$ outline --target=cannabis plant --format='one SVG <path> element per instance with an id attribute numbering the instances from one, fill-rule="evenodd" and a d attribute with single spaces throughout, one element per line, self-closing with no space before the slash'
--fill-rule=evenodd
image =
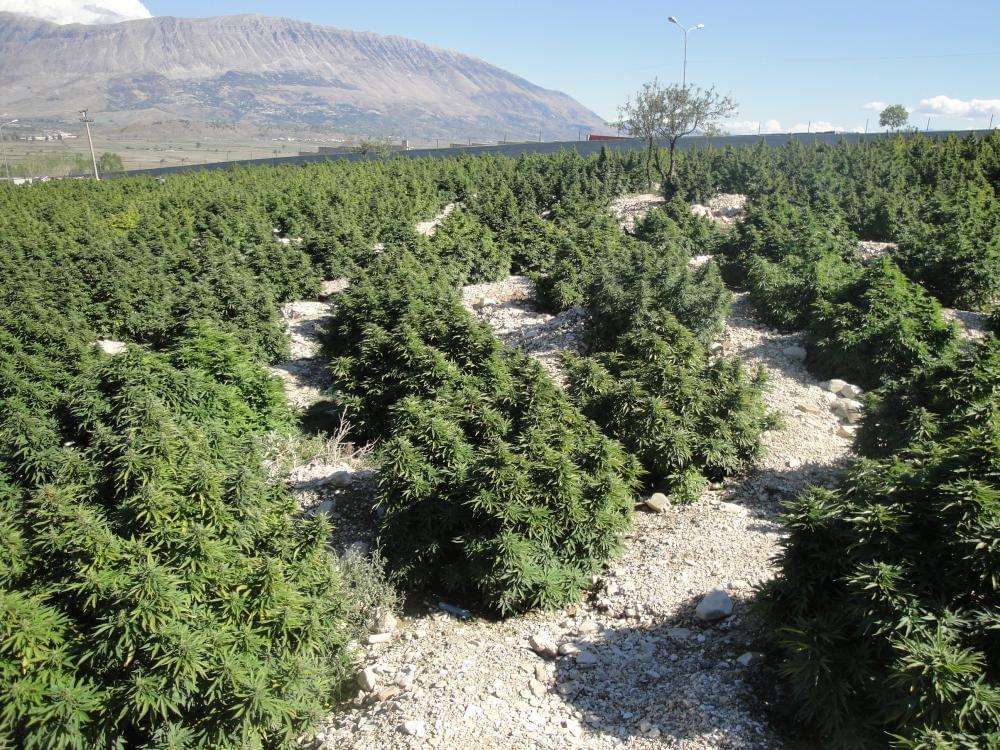
<path id="1" fill-rule="evenodd" d="M 708 344 L 721 330 L 732 296 L 723 283 L 714 263 L 707 263 L 695 268 L 689 266 L 690 255 L 678 248 L 664 248 L 656 252 L 646 244 L 634 243 L 628 251 L 603 263 L 589 290 L 584 304 L 588 313 L 587 340 L 592 349 L 602 351 L 615 348 L 618 337 L 637 330 L 670 331 L 677 320 L 693 333 L 701 343 Z"/>
<path id="2" fill-rule="evenodd" d="M 578 597 L 592 575 L 616 553 L 630 521 L 638 466 L 619 444 L 607 439 L 569 403 L 538 365 L 524 354 L 503 347 L 485 326 L 474 321 L 464 309 L 446 271 L 426 267 L 411 255 L 386 256 L 342 296 L 325 342 L 336 390 L 351 409 L 363 437 L 380 440 L 378 502 L 384 513 L 381 527 L 391 565 L 409 585 L 446 591 L 504 615 L 529 608 L 558 606 Z"/>
<path id="3" fill-rule="evenodd" d="M 809 366 L 821 377 L 838 377 L 868 388 L 875 387 L 885 380 L 906 375 L 915 368 L 924 367 L 955 348 L 956 342 L 955 327 L 942 316 L 940 305 L 921 287 L 908 280 L 890 260 L 884 258 L 869 265 L 858 280 L 844 287 L 828 300 L 821 300 L 816 303 L 809 329 Z"/>
<path id="4" fill-rule="evenodd" d="M 894 410 L 917 428 L 907 439 L 894 428 L 874 427 L 865 441 L 882 453 L 902 445 L 882 458 L 858 460 L 837 489 L 809 489 L 788 505 L 784 519 L 789 532 L 779 559 L 779 577 L 764 588 L 762 611 L 770 628 L 796 718 L 813 726 L 828 747 L 972 748 L 997 746 L 1000 717 L 1000 541 L 1000 400 L 996 396 L 996 342 L 988 342 L 974 353 L 891 387 L 875 414 L 880 420 Z M 925 413 L 919 414 L 916 404 L 927 404 Z"/>
<path id="5" fill-rule="evenodd" d="M 294 504 L 283 488 L 269 482 L 261 466 L 257 433 L 285 418 L 265 379 L 231 337 L 200 328 L 171 355 L 150 354 L 135 346 L 117 357 L 89 357 L 66 391 L 19 378 L 19 367 L 0 368 L 0 444 L 21 447 L 6 455 L 0 474 L 0 745 L 30 748 L 294 748 L 297 737 L 325 714 L 350 671 L 349 640 L 357 635 L 356 621 L 336 564 L 327 551 L 328 521 L 293 518 Z M 220 362 L 249 377 L 249 383 L 231 383 Z M 36 354 L 13 352 L 4 361 L 28 363 Z M 59 370 L 51 365 L 44 373 L 58 382 Z"/>
<path id="6" fill-rule="evenodd" d="M 927 367 L 916 369 L 904 378 L 890 382 L 867 395 L 866 414 L 856 438 L 856 447 L 862 455 L 873 457 L 888 456 L 919 440 L 940 439 L 960 434 L 984 412 L 1000 401 L 1000 342 L 994 335 L 967 349 L 936 361 Z"/>
<path id="7" fill-rule="evenodd" d="M 761 432 L 774 426 L 774 418 L 768 414 L 762 398 L 765 380 L 762 370 L 750 378 L 737 358 L 723 358 L 710 363 L 706 349 L 675 319 L 666 313 L 656 329 L 639 330 L 619 337 L 615 350 L 586 358 L 564 355 L 570 399 L 608 435 L 622 442 L 639 460 L 648 475 L 648 484 L 671 494 L 676 502 L 692 502 L 699 497 L 706 483 L 747 470 L 762 455 Z"/>

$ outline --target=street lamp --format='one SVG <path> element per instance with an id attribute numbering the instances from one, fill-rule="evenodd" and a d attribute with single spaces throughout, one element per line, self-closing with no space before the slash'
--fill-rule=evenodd
<path id="1" fill-rule="evenodd" d="M 92 157 L 93 168 L 95 180 L 99 181 L 100 179 L 91 133 L 90 124 L 94 122 L 94 120 L 88 116 L 88 110 L 86 109 L 78 111 L 81 116 L 80 121 L 85 124 Z"/>
<path id="2" fill-rule="evenodd" d="M 675 16 L 668 17 L 668 22 L 676 25 L 684 34 L 684 49 L 682 86 L 686 89 L 686 75 L 687 53 L 687 41 L 688 33 L 692 31 L 702 29 L 704 28 L 704 24 L 698 24 L 688 28 L 685 28 Z"/>
<path id="3" fill-rule="evenodd" d="M 2 154 L 6 175 L 9 181 L 11 177 L 9 165 L 7 158 L 5 146 L 3 141 L 2 132 L 4 125 L 11 125 L 17 123 L 19 119 L 14 119 L 6 122 L 0 123 L 0 151 Z"/>

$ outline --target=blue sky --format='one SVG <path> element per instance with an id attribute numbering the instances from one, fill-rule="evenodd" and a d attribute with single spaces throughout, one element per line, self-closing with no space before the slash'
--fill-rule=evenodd
<path id="1" fill-rule="evenodd" d="M 145 0 L 153 15 L 202 16 L 247 13 L 284 16 L 345 28 L 405 36 L 479 57 L 546 87 L 564 91 L 609 120 L 615 117 L 618 106 L 646 80 L 680 81 L 684 35 L 665 19 L 672 14 L 688 25 L 706 24 L 689 35 L 688 81 L 730 94 L 741 106 L 730 131 L 754 131 L 760 122 L 764 131 L 803 130 L 811 120 L 813 130 L 865 128 L 877 130 L 879 103 L 902 103 L 912 110 L 911 123 L 923 128 L 930 116 L 930 129 L 986 127 L 992 112 L 1000 128 L 1000 0 L 941 3 L 921 0 L 841 0 L 825 3 L 772 1 L 668 2 L 525 2 L 518 0 L 486 3 L 450 2 L 443 0 L 374 0 L 318 3 L 305 0 Z"/>

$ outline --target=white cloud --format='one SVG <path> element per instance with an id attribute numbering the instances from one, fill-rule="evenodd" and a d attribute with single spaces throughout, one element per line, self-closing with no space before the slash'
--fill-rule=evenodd
<path id="1" fill-rule="evenodd" d="M 962 100 L 942 95 L 938 95 L 933 97 L 922 99 L 919 103 L 917 111 L 928 114 L 934 114 L 952 117 L 968 118 L 992 114 L 1000 113 L 1000 99 L 980 99 Z"/>
<path id="2" fill-rule="evenodd" d="M 0 0 L 0 10 L 38 18 L 60 24 L 80 23 L 85 24 L 104 24 L 151 17 L 153 16 L 140 0 L 98 0 L 91 2 L 84 0 Z"/>
<path id="3" fill-rule="evenodd" d="M 880 101 L 871 101 L 864 104 L 863 108 L 871 111 L 880 112 L 888 106 L 887 103 Z"/>
<path id="4" fill-rule="evenodd" d="M 761 133 L 779 133 L 783 132 L 780 121 L 772 119 L 762 121 L 756 120 L 746 120 L 727 122 L 722 128 L 736 134 L 755 134 L 759 131 Z"/>

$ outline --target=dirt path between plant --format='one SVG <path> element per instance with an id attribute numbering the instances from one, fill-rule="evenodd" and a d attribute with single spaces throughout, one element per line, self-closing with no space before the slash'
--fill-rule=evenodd
<path id="1" fill-rule="evenodd" d="M 774 575 L 772 562 L 782 531 L 776 516 L 780 499 L 810 483 L 829 484 L 849 452 L 849 441 L 836 435 L 840 424 L 828 408 L 832 397 L 805 371 L 800 354 L 802 336 L 777 333 L 754 322 L 744 297 L 737 297 L 721 340 L 724 354 L 740 356 L 750 368 L 763 367 L 771 377 L 768 405 L 782 414 L 786 426 L 763 436 L 769 452 L 755 473 L 712 488 L 694 505 L 650 513 L 641 502 L 623 554 L 595 581 L 586 603 L 551 612 L 532 613 L 498 622 L 446 613 L 435 598 L 411 603 L 410 614 L 370 635 L 355 697 L 345 709 L 333 713 L 317 735 L 302 739 L 304 746 L 318 748 L 611 748 L 761 749 L 782 747 L 749 685 L 761 659 L 751 651 L 757 628 L 748 608 L 754 586 Z M 531 285 L 514 276 L 500 283 L 465 289 L 465 303 L 472 313 L 491 324 L 499 337 L 545 361 L 561 346 L 577 347 L 580 320 L 556 324 L 533 305 Z M 735 602 L 732 614 L 714 623 L 701 621 L 694 610 L 704 595 L 718 588 Z M 302 326 L 296 332 L 308 340 L 311 327 Z"/>
<path id="2" fill-rule="evenodd" d="M 754 323 L 744 298 L 738 298 L 728 318 L 723 350 L 767 370 L 772 379 L 767 403 L 785 417 L 785 428 L 764 435 L 769 452 L 756 473 L 710 490 L 696 504 L 652 514 L 640 507 L 623 553 L 596 582 L 586 603 L 552 612 L 533 613 L 498 622 L 482 619 L 461 620 L 442 611 L 434 599 L 417 603 L 418 613 L 404 618 L 392 634 L 375 634 L 367 648 L 365 689 L 359 687 L 350 709 L 333 715 L 315 743 L 324 748 L 566 748 L 781 748 L 749 684 L 761 658 L 751 650 L 757 627 L 747 608 L 754 586 L 774 575 L 772 562 L 782 530 L 776 516 L 780 499 L 810 483 L 829 484 L 849 450 L 849 441 L 836 435 L 840 422 L 829 412 L 829 394 L 805 371 L 798 353 L 801 336 L 779 334 Z M 530 353 L 533 329 L 544 340 L 547 331 L 529 311 L 501 318 L 496 333 L 512 341 L 519 335 Z M 699 620 L 694 609 L 704 595 L 716 589 L 725 590 L 735 603 L 733 614 L 714 625 Z M 496 285 L 478 285 L 471 295 L 503 305 L 505 294 L 523 295 L 523 280 L 511 279 Z M 531 645 L 549 640 L 559 655 L 540 656 Z M 483 319 L 498 321 L 492 305 L 472 306 Z M 524 297 L 505 301 L 529 307 Z"/>

